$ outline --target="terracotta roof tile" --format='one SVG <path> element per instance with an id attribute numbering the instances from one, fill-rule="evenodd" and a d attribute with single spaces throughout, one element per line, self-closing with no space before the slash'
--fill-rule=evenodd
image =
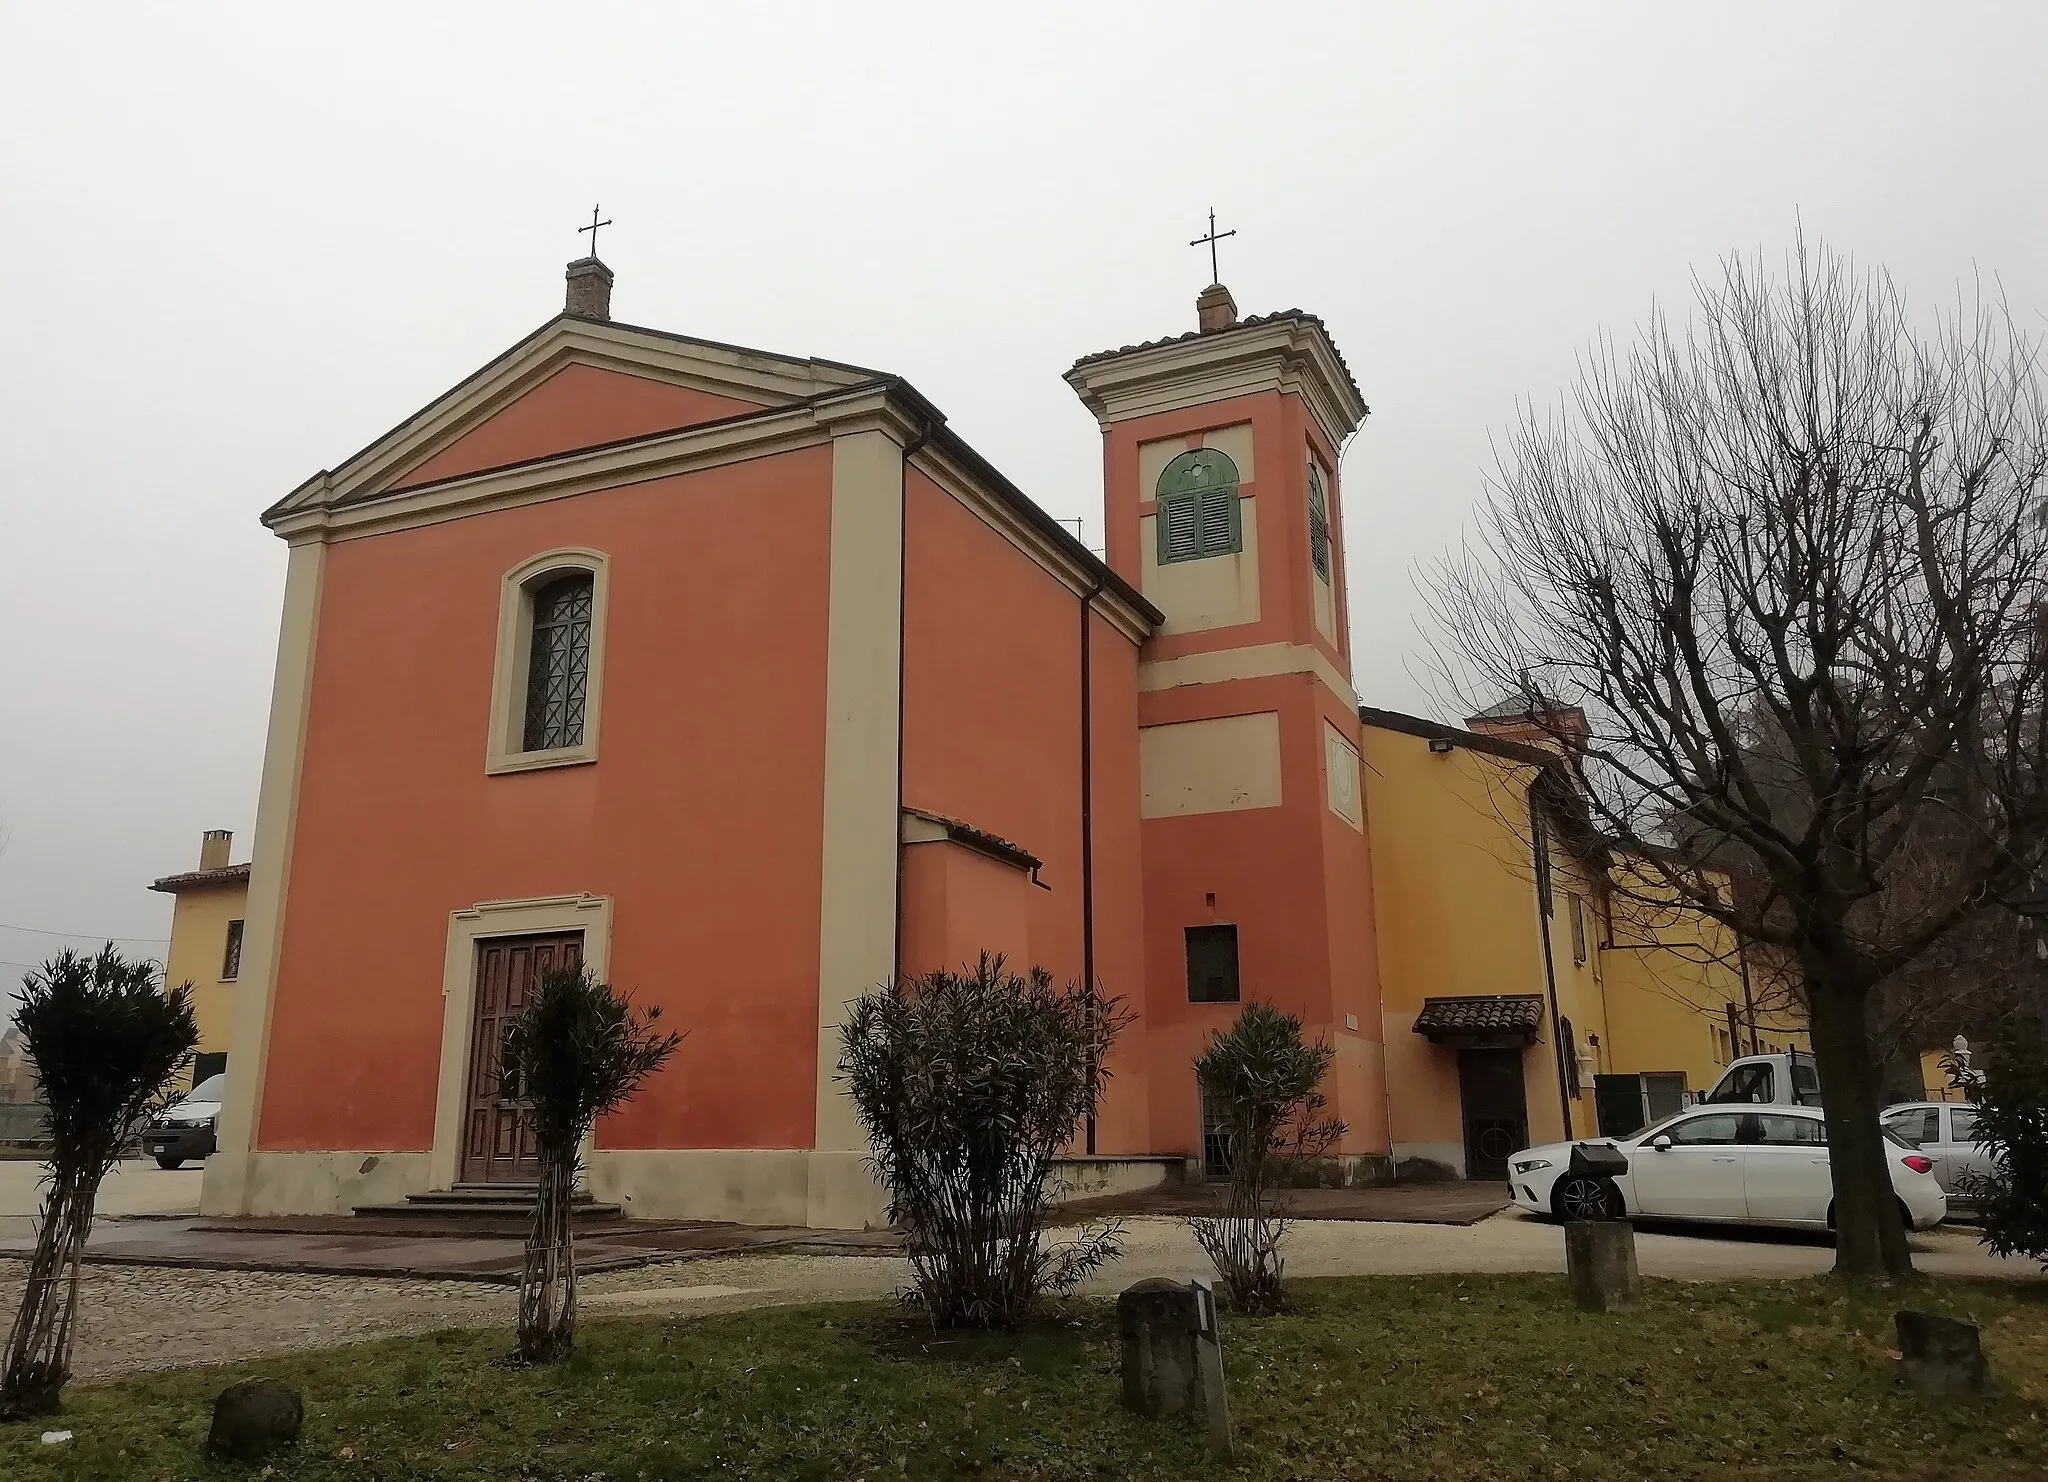
<path id="1" fill-rule="evenodd" d="M 953 817 L 920 809 L 907 807 L 902 811 L 941 827 L 953 841 L 1028 871 L 1035 871 L 1041 867 L 1043 861 L 1015 843 Z"/>
<path id="2" fill-rule="evenodd" d="M 1196 330 L 1086 355 L 1076 360 L 1070 370 L 1127 355 L 1203 338 L 1226 335 L 1235 331 L 1288 321 L 1309 324 L 1321 331 L 1349 384 L 1361 404 L 1365 402 L 1355 378 L 1327 326 L 1319 316 L 1296 308 L 1243 318 L 1227 329 L 1210 331 Z"/>
<path id="3" fill-rule="evenodd" d="M 1542 1025 L 1543 999 L 1536 995 L 1507 996 L 1480 996 L 1426 999 L 1413 1027 L 1415 1032 L 1433 1038 L 1440 1034 L 1478 1034 L 1535 1033 Z"/>
<path id="4" fill-rule="evenodd" d="M 155 891 L 175 894 L 184 889 L 226 884 L 245 883 L 250 879 L 251 865 L 246 863 L 214 869 L 186 872 L 156 879 L 148 888 Z"/>

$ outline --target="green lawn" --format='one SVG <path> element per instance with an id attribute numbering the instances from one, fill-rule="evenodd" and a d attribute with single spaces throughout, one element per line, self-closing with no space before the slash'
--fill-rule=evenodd
<path id="1" fill-rule="evenodd" d="M 1226 1321 L 1225 1340 L 1240 1459 L 1220 1468 L 1206 1459 L 1197 1425 L 1145 1424 L 1119 1409 L 1113 1306 L 1074 1302 L 1021 1336 L 934 1335 L 903 1310 L 877 1305 L 786 1308 L 694 1320 L 590 1321 L 577 1359 L 558 1371 L 501 1367 L 509 1333 L 450 1333 L 73 1390 L 61 1421 L 77 1438 L 61 1448 L 38 1445 L 42 1423 L 0 1429 L 0 1478 L 201 1478 L 251 1475 L 200 1457 L 212 1395 L 232 1379 L 267 1373 L 302 1387 L 309 1407 L 304 1443 L 275 1467 L 277 1478 L 652 1479 L 688 1477 L 814 1479 L 1187 1477 L 1432 1479 L 1731 1477 L 2036 1478 L 2048 1471 L 2048 1288 L 1932 1283 L 1913 1302 L 1983 1323 L 2001 1391 L 1980 1404 L 1923 1403 L 1894 1380 L 1889 1305 L 1851 1303 L 1827 1282 L 1731 1286 L 1652 1283 L 1638 1312 L 1604 1319 L 1570 1309 L 1558 1276 L 1353 1278 L 1301 1283 L 1299 1311 L 1267 1321 Z"/>

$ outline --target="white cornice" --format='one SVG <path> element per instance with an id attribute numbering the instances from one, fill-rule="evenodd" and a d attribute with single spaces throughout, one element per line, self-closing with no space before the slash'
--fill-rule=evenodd
<path id="1" fill-rule="evenodd" d="M 281 528 L 284 517 L 311 506 L 334 505 L 376 494 L 565 367 L 574 364 L 656 380 L 771 408 L 874 380 L 869 373 L 827 362 L 795 360 L 606 322 L 561 317 L 471 376 L 333 470 L 308 480 L 271 510 L 265 520 Z"/>
<path id="2" fill-rule="evenodd" d="M 1078 598 L 1092 594 L 1091 606 L 1131 641 L 1140 643 L 1152 634 L 1152 620 L 1101 581 L 1096 569 L 1076 559 L 1072 551 L 1048 538 L 1007 501 L 995 495 L 938 444 L 921 447 L 908 461 L 917 469 L 1066 586 Z"/>
<path id="3" fill-rule="evenodd" d="M 1332 446 L 1341 445 L 1368 413 L 1321 325 L 1306 317 L 1292 317 L 1175 340 L 1077 364 L 1065 377 L 1105 429 L 1114 423 L 1262 392 L 1299 394 Z"/>

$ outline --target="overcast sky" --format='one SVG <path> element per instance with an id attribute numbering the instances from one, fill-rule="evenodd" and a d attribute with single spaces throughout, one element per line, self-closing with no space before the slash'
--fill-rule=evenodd
<path id="1" fill-rule="evenodd" d="M 1059 376 L 1077 355 L 1190 328 L 1208 258 L 1188 245 L 1212 204 L 1227 228 L 1222 274 L 1246 314 L 1298 306 L 1324 316 L 1374 411 L 1343 467 L 1358 687 L 1368 704 L 1424 709 L 1414 569 L 1455 539 L 1517 399 L 1553 400 L 1598 329 L 1628 330 L 1731 248 L 1783 251 L 1797 224 L 1891 270 L 1923 302 L 1982 269 L 2031 317 L 2048 305 L 2048 90 L 2041 85 L 2044 5 L 1247 4 L 639 5 L 62 6 L 0 0 L 0 896 L 0 984 L 63 942 L 39 931 L 163 938 L 171 907 L 146 881 L 194 865 L 202 829 L 233 828 L 244 859 L 252 830 L 285 553 L 256 515 L 312 472 L 335 464 L 554 314 L 593 202 L 616 222 L 602 237 L 620 320 L 884 368 L 910 378 L 995 465 L 1100 546 L 1098 432 Z"/>

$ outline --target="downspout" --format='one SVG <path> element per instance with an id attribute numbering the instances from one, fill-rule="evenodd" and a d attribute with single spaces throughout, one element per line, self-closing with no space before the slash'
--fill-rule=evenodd
<path id="1" fill-rule="evenodd" d="M 1528 805 L 1532 828 L 1532 845 L 1536 875 L 1539 926 L 1550 1016 L 1550 1024 L 1562 1119 L 1562 1140 L 1570 1142 L 1574 1135 L 1569 1086 L 1565 1063 L 1550 925 L 1552 903 L 1547 838 L 1536 793 L 1536 780 L 1532 779 L 1528 792 Z"/>
<path id="2" fill-rule="evenodd" d="M 1079 700 L 1080 728 L 1080 820 L 1083 983 L 1091 993 L 1096 982 L 1093 865 L 1092 779 L 1092 604 L 1105 587 L 1099 575 L 1092 590 L 1082 595 L 1080 602 Z M 1085 1129 L 1085 1151 L 1090 1157 L 1097 1153 L 1097 1122 L 1092 1094 Z"/>
<path id="3" fill-rule="evenodd" d="M 895 824 L 895 906 L 897 919 L 892 937 L 891 983 L 900 980 L 905 850 L 902 821 L 904 802 L 904 753 L 906 652 L 908 643 L 907 618 L 907 570 L 908 482 L 911 460 L 931 439 L 931 423 L 926 419 L 912 442 L 905 446 L 901 455 L 902 487 L 899 503 L 899 574 L 898 693 L 896 740 L 896 772 L 898 815 Z"/>

